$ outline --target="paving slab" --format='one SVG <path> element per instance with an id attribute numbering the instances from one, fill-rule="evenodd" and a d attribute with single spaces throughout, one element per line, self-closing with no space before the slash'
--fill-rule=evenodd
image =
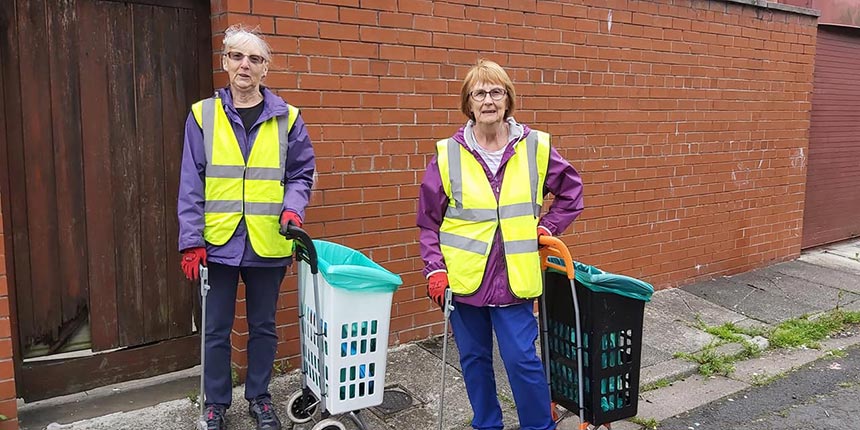
<path id="1" fill-rule="evenodd" d="M 796 260 L 803 262 L 829 268 L 854 275 L 860 275 L 860 261 L 850 258 L 832 253 L 825 250 L 804 253 Z"/>
<path id="2" fill-rule="evenodd" d="M 832 244 L 822 247 L 825 252 L 834 254 L 860 262 L 860 241 L 856 239 Z"/>
<path id="3" fill-rule="evenodd" d="M 713 304 L 681 289 L 663 290 L 652 297 L 652 301 L 646 304 L 644 313 L 643 332 L 643 342 L 653 348 L 668 353 L 670 357 L 677 352 L 695 352 L 715 340 L 713 336 L 694 327 L 699 319 L 710 325 L 718 325 L 728 322 L 737 322 L 747 319 L 743 315 Z"/>
<path id="4" fill-rule="evenodd" d="M 643 368 L 658 364 L 672 359 L 673 354 L 653 346 L 643 341 L 642 348 L 640 366 Z"/>
<path id="5" fill-rule="evenodd" d="M 19 426 L 23 429 L 44 429 L 48 424 L 58 422 L 67 423 L 101 416 L 117 412 L 135 410 L 155 405 L 167 401 L 185 398 L 191 393 L 196 393 L 199 388 L 199 365 L 186 370 L 94 389 L 75 394 L 48 399 L 28 404 L 20 401 L 18 406 Z M 154 396 L 150 393 L 157 386 L 158 396 Z"/>
<path id="6" fill-rule="evenodd" d="M 694 375 L 684 380 L 675 382 L 669 386 L 642 394 L 640 398 L 637 416 L 645 418 L 653 418 L 660 421 L 686 411 L 700 406 L 749 387 L 749 384 L 739 381 L 723 377 L 703 377 L 699 375 Z"/>
<path id="7" fill-rule="evenodd" d="M 494 335 L 493 356 L 493 366 L 497 389 L 500 399 L 500 403 L 503 409 L 512 409 L 513 404 L 508 405 L 504 404 L 504 400 L 513 398 L 512 392 L 505 368 L 498 349 L 498 344 Z M 446 362 L 457 370 L 458 374 L 461 378 L 462 372 L 459 360 L 459 351 L 452 335 L 448 339 Z M 442 336 L 438 336 L 418 343 L 418 345 L 441 360 L 442 350 Z M 537 345 L 539 349 L 539 341 Z"/>
<path id="8" fill-rule="evenodd" d="M 563 419 L 558 425 L 557 430 L 579 430 L 580 421 L 578 415 L 573 414 Z M 611 423 L 611 430 L 641 430 L 642 426 L 623 420 Z M 607 427 L 600 427 L 601 430 L 605 429 Z"/>
<path id="9" fill-rule="evenodd" d="M 406 387 L 415 400 L 421 403 L 420 412 L 403 413 L 388 420 L 387 424 L 394 428 L 436 428 L 441 389 L 441 362 L 437 356 L 417 344 L 406 344 L 389 353 L 386 384 Z M 471 410 L 466 393 L 463 379 L 458 369 L 449 365 L 446 371 L 445 392 L 444 397 L 446 428 L 454 429 L 450 423 L 462 424 L 471 418 Z M 411 427 L 404 427 L 408 423 Z"/>
<path id="10" fill-rule="evenodd" d="M 785 275 L 807 280 L 812 284 L 826 286 L 853 293 L 853 299 L 849 301 L 846 297 L 846 302 L 857 300 L 860 296 L 860 282 L 858 282 L 858 276 L 860 272 L 854 273 L 847 272 L 830 267 L 809 262 L 801 261 L 795 261 L 783 263 L 772 266 L 771 269 Z M 857 265 L 859 272 L 860 270 L 860 261 Z M 842 258 L 840 257 L 828 257 L 831 258 Z"/>
<path id="11" fill-rule="evenodd" d="M 765 353 L 760 357 L 736 363 L 735 370 L 730 377 L 748 384 L 759 384 L 773 377 L 777 377 L 785 373 L 809 363 L 821 357 L 824 353 L 823 351 L 803 348 L 805 349 L 779 350 L 769 351 Z"/>
<path id="12" fill-rule="evenodd" d="M 685 378 L 695 373 L 698 369 L 698 365 L 690 361 L 678 358 L 673 359 L 640 369 L 640 388 L 661 380 L 673 381 L 679 379 Z"/>
<path id="13" fill-rule="evenodd" d="M 723 277 L 706 282 L 698 283 L 682 287 L 683 291 L 693 294 L 709 302 L 751 318 L 771 324 L 779 322 L 808 313 L 809 309 L 804 303 L 763 289 L 738 280 L 734 277 Z"/>
<path id="14" fill-rule="evenodd" d="M 841 304 L 851 303 L 860 299 L 858 295 L 835 288 L 815 283 L 799 277 L 787 276 L 776 269 L 770 267 L 734 277 L 736 281 L 758 288 L 770 293 L 777 294 L 799 303 L 801 307 L 796 311 L 806 311 L 803 313 L 816 313 L 832 309 Z"/>

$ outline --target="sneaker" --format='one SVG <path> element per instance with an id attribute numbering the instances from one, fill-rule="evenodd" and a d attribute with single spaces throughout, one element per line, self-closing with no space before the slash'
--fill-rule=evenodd
<path id="1" fill-rule="evenodd" d="M 207 426 L 207 430 L 226 430 L 226 425 L 224 416 L 226 413 L 226 408 L 221 405 L 207 405 L 204 413 L 205 415 Z"/>
<path id="2" fill-rule="evenodd" d="M 281 430 L 281 422 L 276 413 L 270 398 L 266 397 L 260 397 L 249 402 L 249 413 L 256 422 L 257 430 Z"/>

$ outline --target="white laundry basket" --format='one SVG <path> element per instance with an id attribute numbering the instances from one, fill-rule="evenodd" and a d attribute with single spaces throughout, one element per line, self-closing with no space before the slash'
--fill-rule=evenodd
<path id="1" fill-rule="evenodd" d="M 324 409 L 334 415 L 375 406 L 382 404 L 385 381 L 391 304 L 393 293 L 401 282 L 400 277 L 386 270 L 359 252 L 334 243 L 314 240 L 319 262 L 319 273 L 313 276 L 309 263 L 301 261 L 299 267 L 300 296 L 299 301 L 302 332 L 302 364 L 308 388 L 320 399 L 325 398 Z M 323 332 L 317 334 L 318 318 Z M 318 299 L 314 287 L 314 276 L 317 282 Z"/>

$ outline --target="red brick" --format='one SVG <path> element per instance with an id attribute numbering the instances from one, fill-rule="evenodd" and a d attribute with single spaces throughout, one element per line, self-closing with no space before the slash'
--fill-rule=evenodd
<path id="1" fill-rule="evenodd" d="M 259 16 L 243 13 L 229 13 L 225 15 L 226 19 L 225 27 L 219 27 L 222 28 L 226 28 L 226 26 L 237 24 L 242 24 L 249 27 L 257 29 L 264 34 L 270 34 L 274 33 L 274 19 L 270 17 Z"/>
<path id="2" fill-rule="evenodd" d="M 410 61 L 415 60 L 415 49 L 409 46 L 389 45 L 381 45 L 379 49 L 379 59 L 389 60 Z"/>
<path id="3" fill-rule="evenodd" d="M 298 3 L 296 17 L 306 20 L 313 21 L 317 21 L 338 22 L 339 16 L 338 11 L 338 7 L 329 5 L 322 5 L 303 3 Z"/>
<path id="4" fill-rule="evenodd" d="M 221 0 L 223 6 L 223 11 L 232 12 L 247 13 L 251 12 L 250 5 L 250 0 Z"/>
<path id="5" fill-rule="evenodd" d="M 340 8 L 339 12 L 340 22 L 346 24 L 374 25 L 377 24 L 377 19 L 378 15 L 376 11 L 356 8 Z"/>
<path id="6" fill-rule="evenodd" d="M 379 12 L 379 25 L 382 27 L 405 28 L 412 28 L 413 24 L 413 15 L 407 13 Z"/>
<path id="7" fill-rule="evenodd" d="M 452 4 L 437 2 L 433 2 L 433 15 L 435 16 L 451 18 L 465 18 L 465 7 L 461 5 Z"/>
<path id="8" fill-rule="evenodd" d="M 448 20 L 444 18 L 431 16 L 414 16 L 414 28 L 418 30 L 437 31 L 448 31 Z"/>
<path id="9" fill-rule="evenodd" d="M 296 17 L 296 6 L 294 1 L 280 0 L 254 0 L 252 7 L 252 13 L 256 15 L 266 15 L 280 17 Z"/>
<path id="10" fill-rule="evenodd" d="M 319 34 L 320 38 L 326 39 L 345 40 L 359 40 L 359 27 L 356 25 L 343 24 L 325 23 L 320 23 Z"/>
<path id="11" fill-rule="evenodd" d="M 9 379 L 0 381 L 0 399 L 15 399 L 16 397 L 15 383 L 13 379 Z"/>
<path id="12" fill-rule="evenodd" d="M 433 0 L 397 0 L 398 8 L 399 12 L 412 13 L 418 15 L 428 15 L 432 14 L 433 10 Z"/>

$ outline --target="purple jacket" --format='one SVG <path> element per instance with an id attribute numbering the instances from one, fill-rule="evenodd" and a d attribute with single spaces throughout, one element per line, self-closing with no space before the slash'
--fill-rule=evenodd
<path id="1" fill-rule="evenodd" d="M 181 165 L 178 205 L 179 234 L 178 247 L 180 251 L 194 247 L 206 246 L 207 261 L 233 266 L 277 267 L 289 264 L 290 258 L 267 258 L 258 256 L 253 250 L 248 239 L 244 218 L 240 222 L 232 238 L 222 246 L 215 246 L 203 240 L 205 171 L 206 161 L 202 130 L 190 112 L 186 121 L 183 154 Z M 304 210 L 308 204 L 315 170 L 315 158 L 313 148 L 300 114 L 288 136 L 288 147 L 284 178 L 285 190 L 283 209 L 295 212 L 304 220 Z M 240 117 L 233 104 L 232 96 L 228 88 L 218 89 L 227 117 L 232 123 L 233 130 L 246 161 L 256 138 L 260 124 L 273 117 L 287 114 L 288 110 L 286 102 L 266 88 L 260 87 L 264 97 L 264 107 L 260 116 L 249 132 L 245 130 Z"/>
<path id="2" fill-rule="evenodd" d="M 428 165 L 419 192 L 417 223 L 420 230 L 420 251 L 426 267 L 423 272 L 426 277 L 433 272 L 446 269 L 439 243 L 439 230 L 443 220 L 445 208 L 449 205 L 443 187 L 435 155 Z M 555 197 L 547 213 L 540 218 L 539 225 L 545 228 L 553 235 L 561 234 L 583 210 L 582 183 L 579 174 L 555 149 L 551 148 L 549 162 L 545 184 L 545 192 L 551 192 Z M 482 283 L 476 293 L 470 296 L 455 296 L 454 301 L 475 306 L 501 306 L 524 302 L 512 295 L 505 268 L 505 260 L 500 232 L 498 228 L 490 251 Z M 506 163 L 514 154 L 514 142 L 519 139 L 513 139 L 504 152 L 498 174 L 493 177 L 481 156 L 476 151 L 471 151 L 473 155 L 483 167 L 498 200 Z M 463 127 L 452 137 L 467 149 Z M 530 132 L 529 127 L 524 125 L 524 136 Z"/>

